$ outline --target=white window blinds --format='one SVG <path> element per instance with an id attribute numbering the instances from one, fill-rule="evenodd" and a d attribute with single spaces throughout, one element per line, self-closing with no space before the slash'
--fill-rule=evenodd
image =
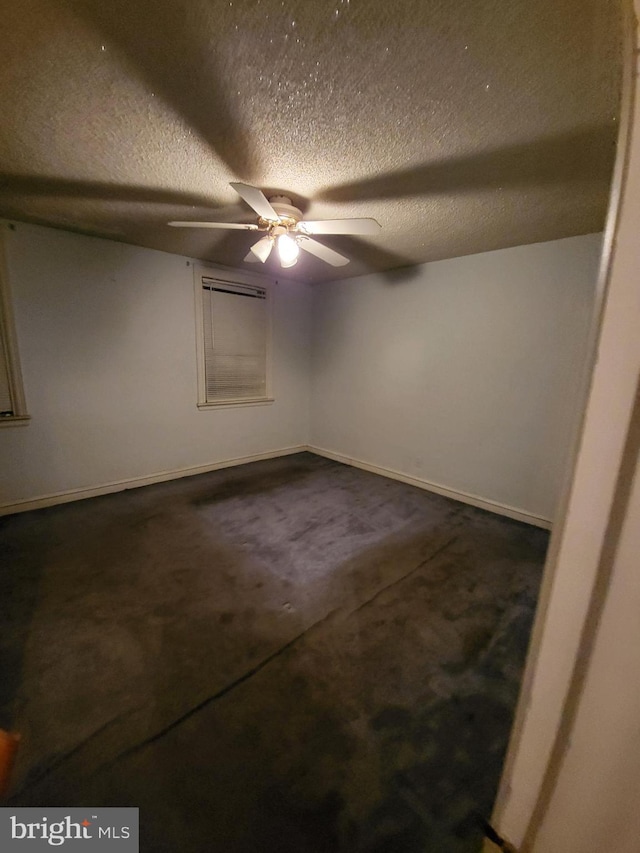
<path id="1" fill-rule="evenodd" d="M 267 393 L 266 383 L 267 347 L 267 312 L 266 291 L 261 287 L 224 282 L 202 277 L 204 350 L 206 397 L 206 402 L 219 402 L 227 400 L 241 400 L 264 399 Z"/>

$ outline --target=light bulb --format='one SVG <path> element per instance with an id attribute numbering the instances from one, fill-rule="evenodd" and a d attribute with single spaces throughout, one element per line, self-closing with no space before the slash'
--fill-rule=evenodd
<path id="1" fill-rule="evenodd" d="M 285 268 L 291 267 L 296 264 L 299 252 L 299 248 L 294 239 L 287 234 L 281 234 L 277 239 L 278 251 L 282 267 Z"/>

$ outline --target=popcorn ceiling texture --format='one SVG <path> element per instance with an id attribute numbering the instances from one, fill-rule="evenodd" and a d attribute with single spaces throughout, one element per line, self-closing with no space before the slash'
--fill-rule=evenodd
<path id="1" fill-rule="evenodd" d="M 0 216 L 32 221 L 254 270 L 241 262 L 256 235 L 241 232 L 177 231 L 165 225 L 171 219 L 253 221 L 252 213 L 227 184 L 236 179 L 291 197 L 310 219 L 373 215 L 384 226 L 380 235 L 365 238 L 327 237 L 322 240 L 353 259 L 337 270 L 306 254 L 294 269 L 282 272 L 274 259 L 265 266 L 269 272 L 310 281 L 333 279 L 499 248 L 598 231 L 603 227 L 616 140 L 621 58 L 620 3 L 613 0 L 393 0 L 313 0 L 101 0 L 22 0 L 18 3 L 1 0 Z"/>

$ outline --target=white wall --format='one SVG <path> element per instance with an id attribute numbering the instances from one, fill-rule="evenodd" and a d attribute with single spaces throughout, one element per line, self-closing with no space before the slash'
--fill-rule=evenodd
<path id="1" fill-rule="evenodd" d="M 8 262 L 30 422 L 29 426 L 0 429 L 1 505 L 274 451 L 309 443 L 309 393 L 313 389 L 311 445 L 546 519 L 552 518 L 562 474 L 592 306 L 600 237 L 593 235 L 439 262 L 414 268 L 412 279 L 388 281 L 379 274 L 313 287 L 314 365 L 309 373 L 311 287 L 282 280 L 274 289 L 274 380 L 276 401 L 273 405 L 197 411 L 192 269 L 186 258 L 20 223 L 15 231 L 6 230 Z"/>
<path id="2" fill-rule="evenodd" d="M 553 519 L 565 468 L 585 360 L 601 246 L 601 235 L 589 235 L 426 264 L 413 270 L 414 275 L 403 280 L 374 275 L 316 286 L 314 293 L 314 335 L 311 445 L 349 457 L 546 519 Z"/>
<path id="3" fill-rule="evenodd" d="M 302 445 L 308 443 L 309 391 L 310 287 L 284 280 L 274 287 L 273 342 L 274 404 L 200 411 L 196 408 L 197 392 L 193 272 L 187 258 L 36 226 L 18 224 L 15 233 L 5 224 L 9 272 L 28 410 L 32 418 L 28 426 L 0 429 L 0 505 L 85 488 Z"/>

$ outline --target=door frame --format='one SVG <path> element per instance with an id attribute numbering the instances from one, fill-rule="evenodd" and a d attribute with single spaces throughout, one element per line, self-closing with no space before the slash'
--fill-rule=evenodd
<path id="1" fill-rule="evenodd" d="M 563 492 L 550 541 L 519 699 L 491 824 L 522 853 L 534 848 L 536 833 L 545 815 L 571 734 L 570 724 L 580 695 L 585 664 L 584 652 L 590 648 L 598 624 L 592 614 L 599 612 L 607 590 L 608 569 L 601 559 L 615 494 L 640 371 L 640 348 L 634 340 L 628 309 L 637 301 L 637 234 L 640 229 L 640 180 L 634 180 L 640 171 L 640 104 L 637 99 L 638 32 L 633 0 L 620 0 L 623 19 L 622 83 L 618 143 L 608 207 L 591 336 L 583 384 L 581 421 L 575 434 Z M 636 10 L 640 15 L 640 0 L 635 0 Z"/>

